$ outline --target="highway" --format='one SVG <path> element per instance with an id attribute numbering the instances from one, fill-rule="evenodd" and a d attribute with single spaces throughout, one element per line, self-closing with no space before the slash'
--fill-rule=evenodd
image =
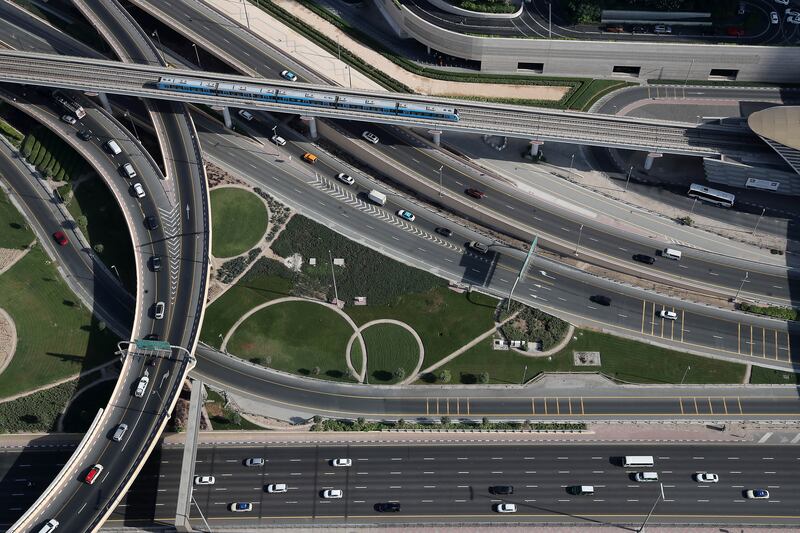
<path id="1" fill-rule="evenodd" d="M 195 474 L 216 476 L 215 485 L 194 487 L 195 502 L 211 525 L 302 524 L 414 524 L 452 522 L 508 522 L 582 524 L 596 523 L 626 525 L 641 523 L 659 493 L 659 483 L 637 483 L 629 477 L 641 469 L 623 468 L 619 462 L 622 455 L 653 455 L 656 466 L 644 470 L 659 472 L 665 495 L 650 523 L 737 525 L 773 524 L 800 527 L 800 486 L 796 474 L 799 458 L 792 446 L 695 444 L 559 444 L 516 443 L 512 445 L 468 444 L 301 445 L 259 444 L 248 445 L 202 445 L 198 450 Z M 110 517 L 109 526 L 141 526 L 170 523 L 175 503 L 182 448 L 172 445 L 156 450 L 127 496 Z M 5 450 L 0 456 L 0 522 L 7 523 L 31 497 L 31 491 L 53 475 L 53 465 L 64 461 L 65 451 L 32 449 L 24 451 Z M 577 484 L 594 485 L 594 496 L 573 496 L 565 488 Z M 769 489 L 770 500 L 745 500 L 743 491 L 755 488 Z M 518 513 L 500 517 L 492 507 L 501 502 L 517 503 Z M 691 477 L 696 472 L 718 473 L 719 483 L 696 483 Z M 513 485 L 513 496 L 490 495 L 487 487 L 499 484 Z M 399 502 L 402 510 L 397 513 L 376 513 L 375 503 Z M 240 501 L 254 504 L 252 513 L 231 514 L 227 506 Z M 323 499 L 319 492 L 329 488 L 343 489 L 342 500 Z M 287 483 L 287 493 L 267 494 L 264 486 L 271 483 Z M 329 465 L 331 458 L 350 457 L 354 466 L 335 468 Z M 247 468 L 242 464 L 249 457 L 265 457 L 264 467 Z M 203 524 L 195 514 L 197 528 Z"/>
<path id="2" fill-rule="evenodd" d="M 320 107 L 304 108 L 306 114 L 334 118 L 366 119 L 370 121 L 407 126 L 416 125 L 444 130 L 503 135 L 515 137 L 700 156 L 720 154 L 729 150 L 746 151 L 755 138 L 745 128 L 626 118 L 567 111 L 550 110 L 394 93 L 381 93 L 272 80 L 269 85 L 280 87 L 294 87 L 345 95 L 373 97 L 379 94 L 397 101 L 413 103 L 433 103 L 456 106 L 460 117 L 458 121 L 426 119 Z M 7 82 L 33 84 L 150 98 L 288 112 L 297 112 L 297 107 L 287 104 L 160 90 L 154 87 L 160 76 L 218 80 L 234 83 L 253 83 L 250 77 L 139 65 L 124 65 L 111 61 L 43 55 L 28 52 L 0 51 L 0 69 Z"/>

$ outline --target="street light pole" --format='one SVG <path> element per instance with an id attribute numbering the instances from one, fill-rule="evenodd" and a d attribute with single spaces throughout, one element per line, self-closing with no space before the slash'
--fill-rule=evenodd
<path id="1" fill-rule="evenodd" d="M 654 503 L 649 512 L 642 525 L 638 530 L 638 533 L 642 533 L 643 532 L 659 501 L 664 499 L 663 483 L 660 483 L 660 491 Z"/>
<path id="2" fill-rule="evenodd" d="M 332 275 L 335 294 L 336 304 L 338 307 L 338 292 L 335 278 L 335 274 L 332 256 L 330 249 L 329 251 L 329 257 L 331 265 Z"/>
<path id="3" fill-rule="evenodd" d="M 682 385 L 691 367 L 689 366 L 691 365 L 687 365 L 687 367 L 684 373 L 680 383 Z"/>
<path id="4" fill-rule="evenodd" d="M 576 256 L 579 255 L 579 249 L 582 233 L 582 231 L 584 226 L 585 225 L 581 224 L 579 230 L 579 234 L 576 245 L 575 251 L 574 253 Z"/>
<path id="5" fill-rule="evenodd" d="M 137 129 L 136 128 L 135 123 L 133 119 L 128 110 L 126 110 L 124 114 L 130 121 L 132 126 L 133 131 L 138 141 L 139 140 L 140 140 Z"/>
<path id="6" fill-rule="evenodd" d="M 202 67 L 201 62 L 199 57 L 199 53 L 197 47 L 195 43 L 192 43 L 192 47 L 194 48 L 196 55 L 197 63 L 198 67 L 202 70 Z"/>
<path id="7" fill-rule="evenodd" d="M 748 280 L 749 276 L 749 271 L 748 273 L 747 271 L 745 276 L 742 280 L 739 288 L 736 293 L 734 297 L 734 301 L 736 301 L 743 287 L 744 283 Z"/>
<path id="8" fill-rule="evenodd" d="M 111 265 L 111 269 L 115 272 L 118 278 L 120 278 L 120 276 L 116 266 L 115 265 Z"/>
<path id="9" fill-rule="evenodd" d="M 443 185 L 442 178 L 443 170 L 443 166 L 444 165 L 440 166 L 438 170 L 439 174 L 439 197 L 443 197 Z"/>
<path id="10" fill-rule="evenodd" d="M 527 376 L 528 365 L 525 365 L 524 368 L 523 376 L 522 381 L 521 383 L 524 384 Z"/>
<path id="11" fill-rule="evenodd" d="M 163 45 L 160 39 L 160 36 L 157 30 L 154 30 L 151 35 L 157 38 L 159 45 L 159 52 L 161 56 L 162 60 L 162 61 L 166 66 L 167 62 L 163 51 Z"/>
<path id="12" fill-rule="evenodd" d="M 569 169 L 569 173 L 572 174 L 572 171 L 574 163 L 575 154 L 573 153 L 571 156 L 571 160 Z"/>
<path id="13" fill-rule="evenodd" d="M 752 235 L 755 236 L 757 228 L 765 213 L 766 208 L 764 208 L 763 207 L 762 212 L 757 221 L 755 225 L 753 230 Z"/>
<path id="14" fill-rule="evenodd" d="M 624 191 L 627 192 L 630 179 L 633 168 L 634 168 L 633 165 L 631 165 L 628 172 L 626 180 L 626 183 Z"/>

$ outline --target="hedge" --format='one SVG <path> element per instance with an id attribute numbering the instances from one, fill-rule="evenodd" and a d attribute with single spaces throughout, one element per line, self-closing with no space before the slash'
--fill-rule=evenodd
<path id="1" fill-rule="evenodd" d="M 800 319 L 800 313 L 797 309 L 785 307 L 765 306 L 758 306 L 746 303 L 739 304 L 739 309 L 746 312 L 792 321 L 796 321 Z"/>
<path id="2" fill-rule="evenodd" d="M 78 381 L 75 380 L 7 402 L 0 403 L 0 433 L 37 432 L 45 432 L 54 430 L 55 422 L 63 409 L 72 396 L 76 388 Z"/>
<path id="3" fill-rule="evenodd" d="M 584 423 L 532 423 L 527 420 L 523 422 L 491 422 L 485 417 L 480 423 L 472 422 L 452 422 L 448 417 L 444 417 L 437 423 L 422 424 L 405 422 L 402 418 L 396 422 L 369 422 L 362 418 L 356 420 L 340 419 L 322 419 L 318 416 L 313 419 L 314 423 L 310 431 L 378 431 L 390 429 L 470 430 L 478 429 L 491 430 L 535 430 L 539 431 L 568 430 L 586 430 L 588 426 Z"/>

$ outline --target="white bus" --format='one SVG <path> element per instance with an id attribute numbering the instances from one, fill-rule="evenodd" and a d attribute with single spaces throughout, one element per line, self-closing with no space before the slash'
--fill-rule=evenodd
<path id="1" fill-rule="evenodd" d="M 709 188 L 698 184 L 691 184 L 688 194 L 689 197 L 697 198 L 703 201 L 725 207 L 730 207 L 734 204 L 735 196 L 733 194 L 718 190 Z"/>
<path id="2" fill-rule="evenodd" d="M 753 178 L 748 178 L 745 187 L 749 189 L 751 188 L 765 190 L 773 191 L 777 191 L 781 182 L 770 181 Z"/>
<path id="3" fill-rule="evenodd" d="M 55 89 L 52 93 L 53 99 L 57 102 L 67 111 L 74 114 L 79 119 L 83 119 L 86 115 L 85 111 L 81 105 L 73 99 L 67 96 L 63 93 Z"/>
<path id="4" fill-rule="evenodd" d="M 623 467 L 654 467 L 654 460 L 653 456 L 624 456 L 623 461 Z"/>

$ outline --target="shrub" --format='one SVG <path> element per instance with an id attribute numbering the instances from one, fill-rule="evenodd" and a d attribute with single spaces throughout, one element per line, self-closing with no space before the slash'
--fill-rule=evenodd
<path id="1" fill-rule="evenodd" d="M 0 433 L 35 432 L 41 432 L 52 431 L 56 420 L 72 396 L 77 386 L 77 379 L 66 383 L 7 402 L 0 403 Z"/>
<path id="2" fill-rule="evenodd" d="M 536 309 L 526 306 L 514 301 L 511 306 L 510 313 L 519 312 L 516 318 L 504 323 L 501 329 L 506 338 L 513 340 L 519 340 L 529 342 L 542 341 L 542 350 L 547 350 L 558 344 L 565 337 L 570 325 L 565 321 Z M 500 319 L 505 319 L 508 315 L 504 309 Z"/>
<path id="3" fill-rule="evenodd" d="M 481 384 L 485 384 L 489 383 L 490 379 L 490 374 L 487 372 L 483 372 L 479 374 L 478 380 Z"/>
<path id="4" fill-rule="evenodd" d="M 449 383 L 452 378 L 451 373 L 448 369 L 444 369 L 439 372 L 437 378 L 440 383 Z"/>
<path id="5" fill-rule="evenodd" d="M 93 246 L 94 251 L 99 254 L 102 254 L 104 250 L 104 246 L 102 243 L 98 243 Z"/>
<path id="6" fill-rule="evenodd" d="M 395 369 L 393 373 L 393 377 L 397 380 L 402 380 L 406 375 L 406 371 L 403 367 L 399 367 Z"/>
<path id="7" fill-rule="evenodd" d="M 800 320 L 800 312 L 795 308 L 771 306 L 759 306 L 746 303 L 739 304 L 739 309 L 746 312 L 768 316 L 785 320 L 795 321 Z"/>

